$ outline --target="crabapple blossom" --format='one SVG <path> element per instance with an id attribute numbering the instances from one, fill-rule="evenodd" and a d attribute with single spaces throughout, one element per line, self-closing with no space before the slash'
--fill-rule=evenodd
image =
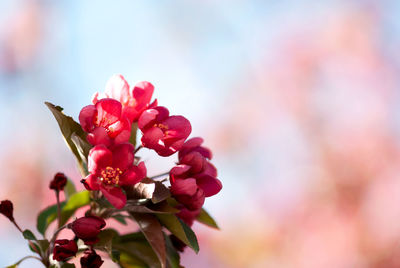
<path id="1" fill-rule="evenodd" d="M 161 156 L 169 156 L 180 150 L 185 141 L 191 132 L 191 124 L 184 116 L 170 116 L 167 108 L 160 106 L 158 106 L 153 108 L 145 110 L 139 118 L 138 125 L 143 134 L 141 141 L 143 146 L 156 151 Z"/>
<path id="2" fill-rule="evenodd" d="M 126 196 L 120 186 L 133 185 L 141 181 L 146 175 L 146 168 L 144 162 L 140 162 L 137 166 L 133 164 L 134 160 L 134 148 L 132 144 L 128 143 L 121 143 L 108 148 L 103 145 L 98 145 L 92 148 L 89 153 L 89 160 L 88 167 L 90 174 L 82 181 L 88 190 L 100 190 L 108 201 L 115 207 L 119 209 L 123 208 L 126 203 Z"/>
<path id="3" fill-rule="evenodd" d="M 90 144 L 95 145 L 103 144 L 107 146 L 120 143 L 126 142 L 129 140 L 131 133 L 131 125 L 129 119 L 122 114 L 122 106 L 120 102 L 110 98 L 100 100 L 93 105 L 84 106 L 79 115 L 79 121 L 84 131 L 88 133 L 87 139 Z"/>

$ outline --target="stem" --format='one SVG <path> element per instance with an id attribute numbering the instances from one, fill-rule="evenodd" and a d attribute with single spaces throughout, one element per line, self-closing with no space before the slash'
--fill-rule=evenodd
<path id="1" fill-rule="evenodd" d="M 16 222 L 14 219 L 12 222 L 21 233 L 23 233 L 23 231 Z"/>
<path id="2" fill-rule="evenodd" d="M 64 229 L 68 226 L 66 225 L 63 226 L 58 229 L 57 230 L 54 234 L 51 240 L 50 239 L 50 244 L 49 249 L 51 245 L 53 243 L 54 243 L 57 238 L 58 234 Z"/>
<path id="3" fill-rule="evenodd" d="M 31 258 L 31 259 L 35 259 L 43 263 L 41 259 L 35 256 L 34 256 L 28 255 L 30 256 L 26 256 L 18 261 L 16 264 L 17 265 L 18 265 L 25 260 Z"/>
<path id="4" fill-rule="evenodd" d="M 52 238 L 49 243 L 49 246 L 45 255 L 46 255 L 45 258 L 48 259 L 50 255 L 53 250 L 55 240 L 56 240 L 58 235 L 61 231 L 67 227 L 67 225 L 65 225 L 56 230 L 56 232 L 54 233 Z"/>
<path id="5" fill-rule="evenodd" d="M 156 175 L 149 178 L 152 179 L 153 179 L 167 175 L 169 175 L 170 172 L 169 171 L 158 175 Z"/>
<path id="6" fill-rule="evenodd" d="M 136 154 L 139 150 L 143 148 L 143 146 L 141 145 L 139 146 L 135 149 L 134 154 Z"/>
<path id="7" fill-rule="evenodd" d="M 57 207 L 58 225 L 58 228 L 60 228 L 61 222 L 61 208 L 59 194 L 59 190 L 56 190 Z"/>

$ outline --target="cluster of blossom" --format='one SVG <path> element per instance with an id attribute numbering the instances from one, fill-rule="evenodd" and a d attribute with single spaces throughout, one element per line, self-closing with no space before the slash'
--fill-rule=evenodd
<path id="1" fill-rule="evenodd" d="M 126 196 L 121 187 L 136 184 L 146 177 L 146 169 L 144 161 L 134 165 L 135 149 L 129 141 L 131 133 L 131 125 L 136 122 L 142 133 L 142 146 L 156 151 L 158 155 L 166 157 L 179 151 L 179 164 L 170 171 L 171 194 L 183 205 L 180 215 L 190 225 L 204 203 L 205 198 L 214 195 L 222 189 L 222 183 L 216 178 L 217 174 L 216 168 L 209 161 L 212 156 L 211 151 L 200 144 L 204 141 L 200 138 L 193 138 L 185 142 L 191 132 L 191 124 L 185 117 L 177 115 L 169 115 L 169 110 L 162 106 L 157 106 L 157 100 L 151 101 L 154 90 L 153 84 L 146 82 L 138 83 L 131 91 L 129 85 L 122 75 L 115 75 L 108 82 L 104 93 L 95 93 L 93 100 L 93 105 L 88 105 L 81 110 L 79 120 L 82 127 L 88 134 L 87 139 L 94 147 L 90 150 L 88 167 L 90 174 L 82 181 L 88 190 L 100 190 L 110 203 L 117 208 L 123 208 L 126 203 Z"/>
<path id="2" fill-rule="evenodd" d="M 178 162 L 169 172 L 170 194 L 176 200 L 175 207 L 179 212 L 175 215 L 188 225 L 192 227 L 193 222 L 200 213 L 206 198 L 216 194 L 222 189 L 222 184 L 217 178 L 217 170 L 211 162 L 212 154 L 208 148 L 202 146 L 204 139 L 197 137 L 187 140 L 191 132 L 191 124 L 185 117 L 178 115 L 170 115 L 168 109 L 162 106 L 158 106 L 157 100 L 151 101 L 154 90 L 153 84 L 146 82 L 140 82 L 131 89 L 129 85 L 122 75 L 115 75 L 107 82 L 105 93 L 95 93 L 92 100 L 93 104 L 86 106 L 80 111 L 79 120 L 82 130 L 87 133 L 86 138 L 91 147 L 87 157 L 87 176 L 81 180 L 85 188 L 89 191 L 97 193 L 101 192 L 104 197 L 115 209 L 120 210 L 126 206 L 128 199 L 127 194 L 132 187 L 147 177 L 146 165 L 135 154 L 142 148 L 147 148 L 155 151 L 159 156 L 166 157 L 178 153 Z M 77 240 L 81 239 L 87 247 L 80 261 L 82 267 L 100 267 L 103 261 L 92 246 L 98 242 L 98 235 L 107 223 L 102 218 L 92 214 L 90 210 L 85 217 L 79 218 L 61 228 L 71 229 L 75 236 L 73 240 L 65 239 L 56 239 L 59 229 L 54 236 L 54 241 L 50 244 L 53 260 L 64 262 L 77 255 L 78 249 Z M 51 182 L 49 188 L 55 191 L 58 205 L 60 205 L 59 194 L 64 188 L 68 179 L 61 173 L 57 173 Z M 22 232 L 12 216 L 13 207 L 11 201 L 5 200 L 0 205 L 0 213 L 6 216 Z M 136 148 L 131 138 L 132 130 L 137 128 L 142 132 L 141 145 Z M 176 248 L 181 251 L 184 245 L 175 235 L 170 235 L 171 240 Z"/>

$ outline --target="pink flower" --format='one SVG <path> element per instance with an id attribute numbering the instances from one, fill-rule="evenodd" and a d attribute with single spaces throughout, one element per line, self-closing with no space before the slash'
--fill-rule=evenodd
<path id="1" fill-rule="evenodd" d="M 82 181 L 89 190 L 100 190 L 108 201 L 115 207 L 119 209 L 123 208 L 126 203 L 126 197 L 120 186 L 133 185 L 141 181 L 146 175 L 146 168 L 144 162 L 140 162 L 137 167 L 133 164 L 134 160 L 134 148 L 132 144 L 127 143 L 123 143 L 112 146 L 110 149 L 103 145 L 98 145 L 91 149 L 89 153 L 89 158 L 88 167 L 90 174 Z"/>
<path id="2" fill-rule="evenodd" d="M 138 124 L 139 129 L 142 131 L 143 135 L 141 140 L 143 146 L 154 150 L 161 156 L 169 156 L 180 150 L 186 139 L 191 134 L 191 124 L 184 116 L 169 116 L 169 112 L 167 108 L 161 106 L 157 106 L 143 112 L 139 119 Z"/>
<path id="3" fill-rule="evenodd" d="M 150 83 L 145 81 L 137 83 L 131 92 L 129 85 L 122 75 L 114 75 L 108 80 L 104 94 L 95 93 L 92 100 L 94 104 L 100 99 L 105 98 L 112 98 L 117 100 L 121 102 L 123 108 L 122 110 L 124 115 L 127 116 L 130 122 L 136 122 L 144 110 L 153 107 L 157 106 L 157 100 L 155 100 L 150 104 L 151 99 L 154 91 L 154 86 Z"/>
<path id="4" fill-rule="evenodd" d="M 199 209 L 204 203 L 205 197 L 209 197 L 218 193 L 222 188 L 222 184 L 217 178 L 217 169 L 208 161 L 212 156 L 211 151 L 204 147 L 200 146 L 203 141 L 201 138 L 193 138 L 186 142 L 179 153 L 179 164 L 170 170 L 171 193 L 176 200 L 192 211 Z"/>
<path id="5" fill-rule="evenodd" d="M 185 155 L 186 155 L 191 152 L 196 152 L 200 153 L 203 157 L 208 159 L 211 160 L 212 158 L 212 154 L 211 150 L 205 147 L 201 146 L 204 140 L 203 139 L 199 137 L 195 137 L 188 140 L 187 140 L 179 151 L 178 157 L 180 161 Z"/>
<path id="6" fill-rule="evenodd" d="M 107 146 L 114 144 L 126 142 L 129 140 L 131 132 L 131 125 L 127 117 L 122 115 L 122 104 L 116 100 L 107 98 L 100 100 L 94 105 L 88 105 L 82 109 L 79 115 L 79 120 L 83 130 L 89 133 L 87 136 L 87 140 L 93 145 L 103 144 Z"/>
<path id="7" fill-rule="evenodd" d="M 182 204 L 188 209 L 194 211 L 199 209 L 203 206 L 206 196 L 204 191 L 197 184 L 195 178 L 178 179 L 174 179 L 173 180 L 171 176 L 171 193 L 178 202 Z"/>

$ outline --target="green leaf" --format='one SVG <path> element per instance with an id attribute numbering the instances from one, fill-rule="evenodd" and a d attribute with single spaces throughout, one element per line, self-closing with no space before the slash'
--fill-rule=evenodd
<path id="1" fill-rule="evenodd" d="M 156 267 L 157 268 L 161 267 L 156 255 L 149 244 L 144 237 L 143 233 L 138 232 L 120 236 L 117 241 L 114 241 L 114 247 L 118 248 L 121 254 L 120 257 L 120 263 L 121 267 L 128 268 Z M 180 257 L 178 253 L 172 244 L 168 236 L 163 234 L 165 239 L 167 252 L 167 268 L 183 268 L 180 264 Z"/>
<path id="2" fill-rule="evenodd" d="M 96 243 L 94 247 L 97 249 L 107 252 L 111 259 L 112 257 L 112 246 L 113 238 L 119 236 L 118 232 L 116 230 L 109 228 L 111 229 L 106 229 L 102 231 L 101 232 L 98 236 L 99 240 L 100 241 Z"/>
<path id="3" fill-rule="evenodd" d="M 178 217 L 178 219 L 182 225 L 185 232 L 186 236 L 190 242 L 190 244 L 194 247 L 192 247 L 195 252 L 198 253 L 199 251 L 199 247 L 196 235 L 195 234 L 191 228 L 181 220 Z"/>
<path id="4" fill-rule="evenodd" d="M 127 224 L 125 217 L 127 217 L 121 214 L 116 214 L 110 217 L 114 218 L 116 220 L 120 223 L 124 225 L 128 225 Z"/>
<path id="5" fill-rule="evenodd" d="M 117 242 L 120 243 L 125 243 L 135 241 L 135 242 L 140 241 L 146 241 L 146 239 L 143 233 L 141 232 L 134 232 L 136 233 L 131 233 L 119 236 Z"/>
<path id="6" fill-rule="evenodd" d="M 144 235 L 156 254 L 158 258 L 162 268 L 166 268 L 166 250 L 164 236 L 162 231 L 162 227 L 160 223 L 154 215 L 143 213 L 130 213 L 130 214 L 138 224 L 140 228 Z"/>
<path id="7" fill-rule="evenodd" d="M 14 264 L 14 265 L 7 266 L 6 268 L 14 268 L 18 267 L 18 264 Z"/>
<path id="8" fill-rule="evenodd" d="M 177 237 L 183 242 L 190 247 L 197 253 L 199 250 L 199 246 L 195 235 L 194 232 L 175 215 L 171 214 L 158 214 L 157 217 L 164 226 L 173 234 Z"/>
<path id="9" fill-rule="evenodd" d="M 46 252 L 49 246 L 49 241 L 45 239 L 46 240 L 30 240 L 28 241 L 30 250 L 35 253 L 39 254 L 41 256 L 45 256 L 46 254 Z"/>
<path id="10" fill-rule="evenodd" d="M 164 234 L 165 242 L 166 240 L 167 258 L 167 267 L 170 268 L 182 268 L 182 266 L 180 264 L 180 256 L 179 254 L 174 247 L 170 239 L 167 235 Z"/>
<path id="11" fill-rule="evenodd" d="M 86 142 L 86 138 L 87 134 L 83 130 L 79 123 L 75 122 L 70 116 L 66 116 L 63 112 L 63 108 L 59 106 L 55 106 L 55 105 L 48 102 L 44 102 L 53 114 L 58 123 L 60 129 L 67 144 L 75 156 L 78 162 L 82 175 L 87 176 L 87 169 L 84 167 L 88 165 L 85 157 L 83 157 L 84 152 L 91 146 Z M 79 136 L 80 140 L 76 138 Z"/>
<path id="12" fill-rule="evenodd" d="M 84 191 L 78 192 L 72 195 L 68 200 L 61 210 L 61 221 L 60 226 L 64 225 L 75 212 L 78 209 L 90 203 L 90 196 L 89 191 L 85 190 Z"/>
<path id="13" fill-rule="evenodd" d="M 35 236 L 32 232 L 33 231 L 31 231 L 27 229 L 28 230 L 24 230 L 23 233 L 24 238 L 28 240 L 37 240 Z"/>
<path id="14" fill-rule="evenodd" d="M 216 229 L 219 229 L 219 227 L 216 222 L 205 209 L 201 209 L 201 211 L 199 215 L 197 216 L 196 220 L 206 225 Z"/>
<path id="15" fill-rule="evenodd" d="M 131 128 L 131 134 L 129 142 L 135 147 L 136 147 L 137 131 L 138 127 L 137 123 L 132 123 Z"/>
<path id="16" fill-rule="evenodd" d="M 40 255 L 41 254 L 41 250 L 40 247 L 37 242 L 33 240 L 29 240 L 28 242 L 29 248 L 33 253 L 36 253 Z"/>
<path id="17" fill-rule="evenodd" d="M 112 249 L 111 254 L 111 256 L 110 256 L 113 262 L 118 263 L 120 260 L 120 255 L 121 255 L 120 251 L 116 250 L 117 249 Z"/>
<path id="18" fill-rule="evenodd" d="M 74 183 L 69 179 L 68 178 L 67 183 L 64 189 L 65 197 L 67 199 L 69 199 L 71 195 L 74 195 L 72 194 L 76 193 L 76 189 Z"/>
<path id="19" fill-rule="evenodd" d="M 57 216 L 57 206 L 56 204 L 46 208 L 40 212 L 37 218 L 37 224 L 36 226 L 38 231 L 43 235 L 45 235 L 44 234 L 51 222 L 55 220 Z M 61 202 L 61 209 L 64 205 L 65 207 L 65 202 Z"/>
<path id="20" fill-rule="evenodd" d="M 36 241 L 39 246 L 42 253 L 43 255 L 46 252 L 49 246 L 49 241 L 46 239 L 42 240 L 38 240 Z"/>
<path id="21" fill-rule="evenodd" d="M 154 268 L 160 268 L 161 265 L 155 253 L 147 241 L 137 241 L 135 242 L 129 242 L 121 244 L 116 244 L 114 247 L 120 251 L 120 265 L 125 268 L 145 268 L 149 267 Z"/>

